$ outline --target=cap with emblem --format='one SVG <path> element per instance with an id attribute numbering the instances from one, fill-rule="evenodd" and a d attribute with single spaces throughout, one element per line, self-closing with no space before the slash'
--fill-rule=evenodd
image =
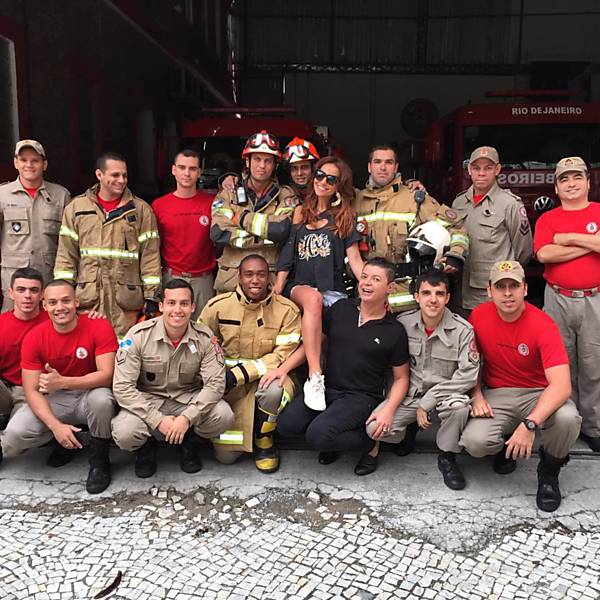
<path id="1" fill-rule="evenodd" d="M 521 283 L 525 281 L 525 274 L 523 268 L 518 261 L 501 261 L 494 264 L 490 272 L 490 283 L 493 284 L 503 279 L 511 279 Z"/>
<path id="2" fill-rule="evenodd" d="M 26 140 L 21 140 L 16 144 L 15 149 L 15 156 L 17 156 L 22 149 L 27 148 L 31 148 L 45 159 L 46 157 L 44 149 L 41 143 L 35 140 L 29 139 L 24 139 Z"/>
<path id="3" fill-rule="evenodd" d="M 575 156 L 571 157 L 562 158 L 557 164 L 555 170 L 555 177 L 558 177 L 564 173 L 569 172 L 579 172 L 587 174 L 588 170 L 585 161 L 580 157 Z"/>
<path id="4" fill-rule="evenodd" d="M 483 146 L 475 149 L 471 154 L 469 160 L 469 164 L 471 164 L 477 160 L 481 158 L 485 158 L 491 161 L 495 164 L 500 164 L 499 155 L 496 149 L 492 147 L 487 146 Z"/>

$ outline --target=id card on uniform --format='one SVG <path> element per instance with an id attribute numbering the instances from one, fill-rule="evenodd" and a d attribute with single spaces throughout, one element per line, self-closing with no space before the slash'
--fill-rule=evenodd
<path id="1" fill-rule="evenodd" d="M 189 344 L 189 348 L 192 353 L 196 353 L 197 351 L 197 349 L 194 343 L 193 342 Z"/>

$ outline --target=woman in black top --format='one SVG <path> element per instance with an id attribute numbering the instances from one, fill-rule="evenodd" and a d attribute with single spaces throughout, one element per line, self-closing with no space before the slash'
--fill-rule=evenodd
<path id="1" fill-rule="evenodd" d="M 360 237 L 355 227 L 356 217 L 351 207 L 354 199 L 351 170 L 345 162 L 336 157 L 325 157 L 317 162 L 310 191 L 302 205 L 296 208 L 293 220 L 293 227 L 288 241 L 282 250 L 278 261 L 275 292 L 285 294 L 300 307 L 303 313 L 302 322 L 302 336 L 308 364 L 309 378 L 304 385 L 305 403 L 311 408 L 322 411 L 325 407 L 325 386 L 320 364 L 322 336 L 322 314 L 323 308 L 346 296 L 343 275 L 346 257 L 355 276 L 359 279 L 363 264 L 358 248 Z"/>

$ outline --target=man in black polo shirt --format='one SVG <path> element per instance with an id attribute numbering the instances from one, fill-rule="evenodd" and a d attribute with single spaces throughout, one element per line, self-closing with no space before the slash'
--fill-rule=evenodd
<path id="1" fill-rule="evenodd" d="M 326 409 L 322 412 L 312 410 L 305 405 L 301 396 L 295 398 L 279 417 L 277 429 L 283 435 L 305 435 L 307 442 L 320 451 L 319 462 L 324 465 L 333 462 L 341 451 L 360 451 L 361 457 L 354 470 L 357 475 L 366 475 L 376 470 L 376 441 L 390 431 L 394 413 L 407 392 L 409 379 L 409 359 L 407 337 L 404 328 L 387 309 L 387 296 L 394 280 L 394 266 L 385 259 L 375 258 L 366 263 L 358 285 L 360 300 L 346 299 L 337 301 L 324 315 L 323 332 L 325 337 L 327 358 L 325 371 Z M 305 362 L 305 354 L 302 346 L 278 369 L 267 373 L 260 382 L 265 387 L 275 379 L 283 380 L 288 372 Z M 365 425 L 373 410 L 385 397 L 386 375 L 393 372 L 393 382 L 388 392 L 386 409 L 376 412 L 373 419 L 377 425 L 371 438 L 367 435 Z"/>

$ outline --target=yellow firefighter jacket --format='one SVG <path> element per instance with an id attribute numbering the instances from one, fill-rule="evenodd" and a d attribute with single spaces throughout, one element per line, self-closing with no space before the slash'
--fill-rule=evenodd
<path id="1" fill-rule="evenodd" d="M 260 378 L 268 371 L 279 367 L 299 345 L 301 336 L 300 313 L 295 304 L 283 296 L 270 294 L 263 302 L 250 303 L 239 287 L 235 291 L 222 294 L 210 300 L 202 311 L 199 320 L 214 332 L 223 349 L 226 365 L 236 377 L 237 385 L 228 393 L 226 400 L 231 404 L 235 417 L 233 428 L 213 441 L 226 450 L 253 452 L 253 429 L 256 392 Z M 293 398 L 294 386 L 289 377 L 284 384 L 284 396 L 281 408 Z"/>
<path id="2" fill-rule="evenodd" d="M 158 230 L 154 213 L 146 202 L 134 196 L 128 188 L 123 195 L 126 204 L 107 215 L 96 201 L 99 184 L 74 199 L 65 210 L 60 231 L 59 244 L 54 271 L 55 277 L 75 282 L 81 308 L 98 310 L 109 318 L 118 336 L 122 338 L 135 321 L 139 310 L 143 307 L 145 299 L 156 299 L 160 289 L 161 277 L 160 256 Z"/>
<path id="3" fill-rule="evenodd" d="M 438 203 L 433 197 L 427 195 L 419 210 L 413 194 L 402 182 L 401 177 L 397 176 L 389 185 L 379 188 L 370 185 L 356 194 L 355 207 L 359 228 L 366 231 L 368 250 L 362 254 L 365 259 L 375 256 L 383 256 L 397 265 L 407 263 L 407 239 L 410 229 L 422 223 L 435 220 L 448 229 L 450 236 L 450 246 L 444 257 L 453 257 L 463 262 L 469 246 L 468 238 L 456 211 Z M 415 308 L 416 304 L 413 297 L 408 291 L 411 278 L 407 276 L 398 280 L 394 291 L 389 297 L 390 306 L 395 313 Z"/>
<path id="4" fill-rule="evenodd" d="M 257 199 L 255 193 L 244 184 L 244 190 L 247 202 L 240 205 L 237 192 L 224 190 L 217 195 L 212 205 L 212 222 L 210 235 L 215 244 L 223 248 L 222 256 L 218 259 L 219 268 L 214 287 L 217 292 L 234 291 L 237 285 L 237 269 L 242 259 L 249 254 L 258 253 L 268 261 L 270 271 L 274 273 L 280 247 L 288 240 L 294 208 L 300 203 L 295 193 L 289 186 L 280 186 L 276 181 L 261 198 Z"/>

